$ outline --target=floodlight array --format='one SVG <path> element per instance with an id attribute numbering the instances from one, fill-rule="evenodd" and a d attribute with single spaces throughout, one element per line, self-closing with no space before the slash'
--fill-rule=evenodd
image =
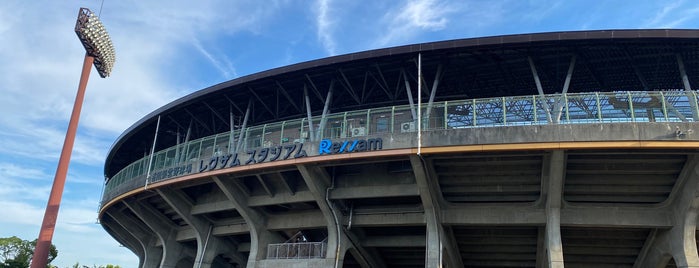
<path id="1" fill-rule="evenodd" d="M 116 59 L 114 47 L 108 34 L 104 26 L 99 19 L 99 17 L 86 8 L 81 8 L 77 19 L 75 31 L 89 55 L 95 57 L 94 65 L 102 78 L 109 76 Z"/>

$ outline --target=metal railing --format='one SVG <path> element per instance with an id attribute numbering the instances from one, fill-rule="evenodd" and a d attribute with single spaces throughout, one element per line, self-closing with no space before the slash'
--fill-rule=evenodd
<path id="1" fill-rule="evenodd" d="M 267 259 L 301 259 L 324 258 L 327 248 L 327 244 L 323 242 L 300 242 L 296 243 L 289 243 L 269 244 L 267 251 Z"/>
<path id="2" fill-rule="evenodd" d="M 445 101 L 421 105 L 422 131 L 470 128 L 529 125 L 640 122 L 694 122 L 699 116 L 696 91 L 669 90 L 665 91 L 623 91 L 499 97 L 478 99 Z M 332 114 L 326 116 L 325 125 L 321 126 L 321 115 L 311 119 L 315 133 L 310 133 L 309 120 L 305 118 L 254 126 L 241 131 L 220 133 L 171 147 L 155 153 L 151 173 L 164 176 L 151 176 L 149 183 L 165 178 L 175 177 L 191 172 L 193 163 L 212 156 L 226 154 L 232 151 L 244 151 L 250 148 L 270 147 L 300 142 L 330 139 L 409 133 L 417 131 L 416 106 L 404 105 Z M 151 155 L 145 156 L 124 168 L 108 180 L 103 196 L 103 202 L 125 192 L 144 185 Z"/>

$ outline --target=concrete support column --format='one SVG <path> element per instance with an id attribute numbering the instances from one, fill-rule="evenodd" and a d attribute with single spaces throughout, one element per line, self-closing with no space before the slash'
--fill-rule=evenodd
<path id="1" fill-rule="evenodd" d="M 691 156 L 682 172 L 680 173 L 676 187 L 681 190 L 676 192 L 671 196 L 672 202 L 670 205 L 673 212 L 673 219 L 674 223 L 672 228 L 664 230 L 657 230 L 654 238 L 652 242 L 646 245 L 647 248 L 643 250 L 644 255 L 639 257 L 634 267 L 653 268 L 660 267 L 664 267 L 670 259 L 674 259 L 676 266 L 684 268 L 699 268 L 699 255 L 697 251 L 696 240 L 697 217 L 699 213 L 699 169 L 696 156 Z"/>
<path id="2" fill-rule="evenodd" d="M 359 240 L 350 232 L 345 229 L 341 224 L 343 215 L 335 205 L 327 199 L 327 195 L 332 188 L 332 179 L 323 168 L 305 165 L 297 165 L 297 167 L 323 214 L 328 227 L 328 248 L 326 258 L 334 260 L 334 266 L 341 267 L 346 252 L 349 248 L 353 248 L 354 255 L 363 267 L 385 267 L 385 264 L 371 251 L 362 247 Z"/>
<path id="3" fill-rule="evenodd" d="M 157 267 L 160 263 L 162 256 L 162 248 L 155 245 L 158 237 L 153 236 L 150 232 L 143 228 L 140 223 L 118 210 L 111 210 L 106 213 L 127 231 L 128 231 L 141 242 L 144 252 L 144 258 L 140 267 L 146 268 L 151 267 Z"/>
<path id="4" fill-rule="evenodd" d="M 695 229 L 690 228 L 696 228 L 696 219 L 694 219 L 694 227 L 688 226 L 676 226 L 669 230 L 659 231 L 654 244 L 645 257 L 644 264 L 638 267 L 657 268 L 664 267 L 672 259 L 674 259 L 676 266 L 682 268 L 695 268 L 699 267 L 699 258 L 697 258 L 697 253 L 694 235 Z"/>
<path id="5" fill-rule="evenodd" d="M 281 238 L 277 235 L 269 231 L 266 227 L 267 220 L 265 215 L 256 211 L 248 206 L 248 196 L 247 192 L 243 190 L 233 181 L 237 178 L 224 179 L 213 175 L 213 180 L 236 209 L 246 222 L 249 228 L 251 239 L 250 252 L 247 261 L 247 267 L 256 267 L 258 261 L 266 259 L 267 253 L 267 246 L 270 244 L 280 242 Z"/>
<path id="6" fill-rule="evenodd" d="M 338 264 L 344 263 L 343 262 L 347 252 L 350 252 L 358 262 L 362 268 L 371 268 L 376 267 L 380 268 L 386 266 L 382 259 L 379 257 L 380 255 L 377 250 L 366 248 L 362 246 L 362 239 L 342 226 L 341 230 L 342 234 L 342 241 L 349 241 L 346 243 L 341 243 L 340 246 L 339 255 L 338 259 L 341 261 Z"/>
<path id="7" fill-rule="evenodd" d="M 552 268 L 560 268 L 564 267 L 563 250 L 560 228 L 560 212 L 562 200 L 563 184 L 565 173 L 565 153 L 561 150 L 554 150 L 550 155 L 545 158 L 545 162 L 548 166 L 548 170 L 544 167 L 543 181 L 547 183 L 546 200 L 546 217 L 545 240 L 547 267 Z"/>
<path id="8" fill-rule="evenodd" d="M 139 258 L 139 262 L 138 267 L 145 267 L 146 254 L 142 243 L 137 239 L 121 225 L 109 217 L 102 217 L 101 223 L 108 227 L 107 230 L 115 239 L 124 245 L 129 249 Z"/>
<path id="9" fill-rule="evenodd" d="M 547 223 L 545 237 L 547 249 L 546 252 L 547 253 L 548 267 L 555 268 L 564 267 L 563 253 L 562 246 L 560 230 L 560 208 L 552 208 L 547 210 Z"/>
<path id="10" fill-rule="evenodd" d="M 545 227 L 538 227 L 537 230 L 537 247 L 536 264 L 536 268 L 544 268 L 548 267 L 546 247 L 546 236 Z"/>
<path id="11" fill-rule="evenodd" d="M 231 247 L 229 243 L 227 243 L 223 240 L 221 238 L 215 237 L 211 233 L 214 228 L 210 228 L 203 240 L 202 251 L 197 253 L 197 257 L 195 259 L 195 267 L 200 268 L 208 268 L 212 267 L 217 256 L 222 255 L 230 255 L 235 256 L 239 255 L 236 248 Z M 239 264 L 243 264 L 246 263 L 244 258 L 238 257 L 234 259 L 239 260 Z M 199 230 L 196 231 L 199 233 Z"/>
<path id="12" fill-rule="evenodd" d="M 342 265 L 342 260 L 339 259 L 343 241 L 341 239 L 341 232 L 339 224 L 342 214 L 338 215 L 339 213 L 336 207 L 330 207 L 331 205 L 326 198 L 327 193 L 330 189 L 332 180 L 328 174 L 323 170 L 317 167 L 311 167 L 304 165 L 298 165 L 297 167 L 320 209 L 325 219 L 328 233 L 328 238 L 327 242 L 328 248 L 326 258 L 335 260 L 336 265 Z"/>
<path id="13" fill-rule="evenodd" d="M 215 258 L 222 253 L 233 255 L 237 255 L 237 247 L 229 243 L 218 237 L 212 236 L 213 227 L 211 223 L 198 217 L 191 215 L 192 204 L 181 191 L 175 190 L 165 187 L 156 190 L 163 198 L 182 218 L 186 222 L 187 222 L 194 231 L 197 239 L 197 252 L 194 261 L 195 268 L 210 268 Z M 243 259 L 242 256 L 236 259 Z"/>
<path id="14" fill-rule="evenodd" d="M 442 224 L 443 241 L 446 241 L 443 244 L 446 250 L 446 254 L 445 259 L 448 260 L 449 266 L 447 267 L 464 267 L 463 262 L 458 246 L 455 235 L 452 228 L 449 226 L 443 226 Z"/>
<path id="15" fill-rule="evenodd" d="M 426 225 L 426 254 L 425 267 L 443 267 L 443 259 L 447 261 L 449 267 L 464 267 L 458 248 L 454 241 L 452 232 L 446 232 L 441 222 L 441 215 L 442 211 L 439 197 L 438 182 L 428 179 L 430 174 L 426 169 L 421 156 L 413 155 L 410 159 L 423 206 Z M 446 250 L 446 259 L 443 250 Z"/>
<path id="16" fill-rule="evenodd" d="M 206 268 L 215 267 L 214 264 L 217 256 L 222 255 L 231 256 L 235 260 L 241 265 L 246 264 L 246 259 L 243 257 L 241 257 L 236 248 L 232 248 L 228 243 L 217 237 L 213 237 L 213 235 L 209 233 L 208 241 L 204 239 L 203 252 L 197 255 L 200 259 L 195 259 L 195 267 L 202 268 Z"/>
<path id="17" fill-rule="evenodd" d="M 133 199 L 122 202 L 126 206 L 150 228 L 157 236 L 162 246 L 162 256 L 159 267 L 164 268 L 174 268 L 183 256 L 194 255 L 191 251 L 186 248 L 176 240 L 177 228 L 172 222 L 156 210 L 150 206 L 142 204 Z"/>

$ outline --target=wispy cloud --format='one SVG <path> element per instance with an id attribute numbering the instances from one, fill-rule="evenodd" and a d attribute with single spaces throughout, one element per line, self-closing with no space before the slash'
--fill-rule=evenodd
<path id="1" fill-rule="evenodd" d="M 0 212 L 0 221 L 3 225 L 8 224 L 21 224 L 35 226 L 40 226 L 42 221 L 43 215 L 43 211 L 40 207 L 31 205 L 31 204 L 24 202 L 10 201 L 4 200 L 0 200 L 0 207 L 3 207 L 2 212 Z"/>
<path id="2" fill-rule="evenodd" d="M 691 28 L 694 26 L 687 27 L 687 25 L 695 25 L 698 19 L 696 14 L 699 13 L 699 3 L 695 1 L 677 0 L 675 1 L 663 1 L 659 2 L 655 5 L 650 5 L 648 12 L 650 16 L 642 25 L 643 28 L 676 28 L 680 27 Z"/>
<path id="3" fill-rule="evenodd" d="M 655 14 L 655 16 L 650 19 L 645 23 L 645 27 L 666 27 L 662 25 L 667 25 L 678 19 L 676 16 L 670 16 L 673 18 L 668 18 L 668 15 L 676 15 L 675 9 L 676 10 L 684 4 L 684 0 L 675 1 L 671 2 L 667 1 L 661 2 L 665 4 L 660 10 L 660 11 Z"/>
<path id="4" fill-rule="evenodd" d="M 13 163 L 0 163 L 0 178 L 7 179 L 11 178 L 30 179 L 45 179 L 49 175 L 40 169 L 24 167 Z"/>
<path id="5" fill-rule="evenodd" d="M 332 18 L 331 9 L 331 0 L 318 0 L 315 5 L 317 36 L 325 50 L 329 55 L 336 55 L 336 44 L 333 38 L 334 28 L 335 23 Z"/>
<path id="6" fill-rule="evenodd" d="M 237 76 L 235 69 L 229 59 L 223 54 L 220 56 L 216 57 L 213 55 L 206 49 L 202 45 L 198 38 L 193 38 L 192 41 L 193 46 L 221 73 L 226 80 L 231 79 Z"/>
<path id="7" fill-rule="evenodd" d="M 552 1 L 541 1 L 534 4 L 530 2 L 530 9 L 522 13 L 522 19 L 530 21 L 540 21 L 545 19 L 550 16 L 550 14 L 558 9 L 562 6 L 564 1 Z"/>
<path id="8" fill-rule="evenodd" d="M 435 0 L 410 0 L 396 10 L 386 13 L 382 20 L 388 21 L 386 28 L 387 33 L 376 42 L 381 46 L 385 46 L 418 34 L 424 31 L 436 31 L 446 28 L 449 21 L 447 17 L 448 14 L 456 10 L 446 2 Z"/>
<path id="9" fill-rule="evenodd" d="M 4 197 L 0 198 L 0 202 L 8 202 L 12 203 L 21 202 L 45 201 L 46 200 L 51 188 L 51 184 L 49 183 L 41 185 L 24 183 L 16 180 L 2 182 L 0 192 L 0 194 Z M 0 215 L 6 213 L 5 217 L 0 217 L 5 220 L 18 220 L 16 219 L 12 219 L 13 215 L 9 210 L 10 207 L 0 206 L 4 208 L 0 213 Z M 11 209 L 18 209 L 14 207 Z"/>

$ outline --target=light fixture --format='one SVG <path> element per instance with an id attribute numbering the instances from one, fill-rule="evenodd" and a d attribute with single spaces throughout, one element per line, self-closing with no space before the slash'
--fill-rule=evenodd
<path id="1" fill-rule="evenodd" d="M 75 32 L 83 45 L 88 55 L 94 57 L 94 65 L 102 78 L 109 77 L 116 59 L 114 47 L 108 34 L 98 16 L 86 8 L 81 8 L 79 12 L 77 22 L 76 20 Z"/>

